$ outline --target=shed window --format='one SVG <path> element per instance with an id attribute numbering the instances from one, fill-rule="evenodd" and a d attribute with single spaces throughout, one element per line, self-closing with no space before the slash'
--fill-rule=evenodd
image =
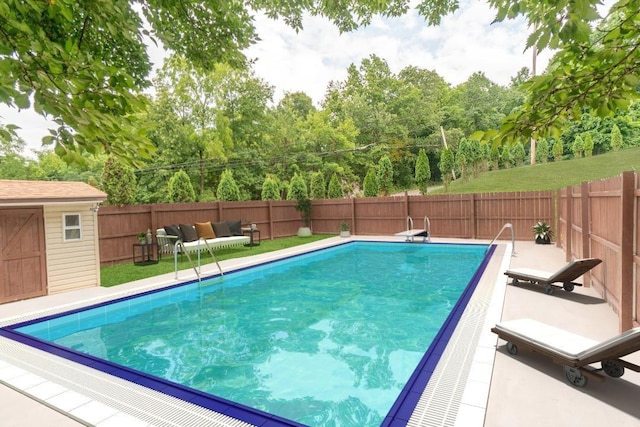
<path id="1" fill-rule="evenodd" d="M 63 225 L 64 241 L 77 241 L 81 240 L 82 236 L 81 231 L 81 225 L 80 214 L 63 214 Z"/>

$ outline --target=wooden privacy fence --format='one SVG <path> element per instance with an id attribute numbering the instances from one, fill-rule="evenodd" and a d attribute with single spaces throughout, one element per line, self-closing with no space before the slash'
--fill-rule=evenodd
<path id="1" fill-rule="evenodd" d="M 428 215 L 431 225 L 432 236 L 437 237 L 480 239 L 493 239 L 505 223 L 512 223 L 516 239 L 532 239 L 532 225 L 539 220 L 555 223 L 554 215 L 556 193 L 549 191 L 537 192 L 523 192 L 453 195 L 413 196 L 365 198 L 314 200 L 312 211 L 312 229 L 315 234 L 338 234 L 341 223 L 348 223 L 353 234 L 366 235 L 390 235 L 406 229 L 407 217 L 413 217 L 415 228 L 422 228 L 423 218 Z M 102 266 L 131 261 L 132 253 L 132 244 L 136 242 L 136 234 L 150 229 L 155 236 L 155 229 L 171 224 L 232 220 L 240 220 L 244 224 L 255 223 L 260 230 L 262 239 L 271 239 L 296 235 L 301 223 L 294 201 L 245 201 L 231 202 L 138 205 L 121 207 L 106 206 L 99 209 L 100 256 Z M 500 238 L 510 239 L 511 235 Z"/>
<path id="2" fill-rule="evenodd" d="M 639 325 L 638 316 L 640 309 L 640 284 L 638 247 L 640 243 L 638 223 L 640 212 L 640 192 L 637 172 L 625 172 L 619 176 L 604 180 L 587 182 L 560 190 L 558 194 L 558 244 L 564 248 L 567 260 L 586 257 L 602 258 L 602 263 L 585 276 L 585 285 L 592 285 L 611 306 L 618 315 L 620 332 Z"/>
<path id="3" fill-rule="evenodd" d="M 512 223 L 516 240 L 532 240 L 532 225 L 538 221 L 547 221 L 556 231 L 556 244 L 565 250 L 567 260 L 585 257 L 599 257 L 604 261 L 584 277 L 585 285 L 594 287 L 619 315 L 621 331 L 637 326 L 640 309 L 640 257 L 637 250 L 640 245 L 640 186 L 637 172 L 626 172 L 619 176 L 604 180 L 584 183 L 557 191 L 412 196 L 368 198 L 313 200 L 312 229 L 315 234 L 337 234 L 341 223 L 348 223 L 354 235 L 390 235 L 406 229 L 407 217 L 413 217 L 415 228 L 421 228 L 426 215 L 430 220 L 432 236 L 447 238 L 493 239 L 505 223 Z M 121 207 L 102 207 L 99 212 L 100 252 L 102 266 L 131 261 L 132 244 L 136 242 L 136 234 L 151 228 L 153 234 L 164 225 L 210 221 L 241 220 L 243 224 L 255 223 L 261 231 L 262 240 L 296 235 L 301 223 L 294 201 L 245 201 L 233 202 L 141 205 Z M 510 235 L 502 235 L 500 239 L 510 239 Z"/>

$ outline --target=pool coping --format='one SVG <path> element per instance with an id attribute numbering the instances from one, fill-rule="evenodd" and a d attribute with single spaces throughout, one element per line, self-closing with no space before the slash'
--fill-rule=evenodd
<path id="1" fill-rule="evenodd" d="M 424 424 L 426 418 L 439 418 L 434 413 L 433 405 L 428 404 L 425 406 L 423 402 L 426 398 L 429 402 L 428 391 L 429 387 L 424 391 L 416 408 L 410 420 L 408 420 L 408 425 L 451 425 L 451 420 L 457 420 L 455 424 L 462 425 L 482 425 L 486 408 L 486 404 L 493 360 L 488 364 L 486 350 L 488 346 L 493 356 L 497 337 L 490 334 L 488 325 L 495 324 L 495 320 L 499 320 L 502 309 L 502 302 L 504 298 L 504 286 L 506 283 L 505 279 L 499 280 L 500 272 L 505 270 L 505 262 L 508 267 L 508 262 L 511 250 L 508 245 L 499 244 L 497 252 L 503 252 L 502 257 L 495 255 L 501 255 L 498 253 L 494 254 L 489 263 L 487 270 L 491 269 L 492 272 L 485 271 L 471 299 L 470 304 L 465 310 L 460 321 L 469 322 L 465 318 L 467 310 L 475 315 L 471 318 L 478 318 L 478 316 L 485 318 L 487 313 L 493 313 L 492 320 L 487 319 L 479 326 L 476 320 L 474 326 L 476 330 L 480 328 L 487 335 L 491 335 L 490 337 L 474 334 L 474 342 L 479 343 L 472 362 L 459 371 L 461 376 L 455 391 L 458 396 L 460 393 L 460 387 L 463 382 L 466 386 L 461 388 L 463 391 L 471 387 L 472 392 L 464 392 L 460 400 L 459 405 L 449 405 L 446 416 L 447 424 Z M 347 240 L 339 238 L 332 238 L 299 247 L 275 253 L 266 254 L 250 259 L 244 258 L 236 260 L 232 263 L 227 263 L 224 265 L 225 271 L 246 268 L 257 263 L 262 263 L 305 252 L 316 250 L 353 240 L 361 240 L 366 241 L 370 240 L 381 241 L 397 241 L 397 239 L 390 238 L 354 236 Z M 55 307 L 58 312 L 63 311 L 69 311 L 71 305 L 84 306 L 90 303 L 94 303 L 102 299 L 108 300 L 127 295 L 134 294 L 152 289 L 165 287 L 177 284 L 176 280 L 160 281 L 156 284 L 150 286 L 140 282 L 140 286 L 134 286 L 117 293 L 113 293 L 109 296 L 99 297 L 94 299 L 80 301 L 75 304 L 71 304 Z M 157 425 L 158 420 L 154 417 L 149 417 L 149 412 L 153 412 L 153 409 L 148 409 L 146 413 L 141 413 L 130 405 L 108 399 L 98 393 L 92 393 L 92 399 L 100 401 L 100 399 L 107 400 L 107 405 L 115 406 L 119 411 L 124 413 L 123 416 L 132 416 L 139 421 L 139 425 L 143 425 L 147 422 Z M 203 416 L 211 416 L 209 422 L 216 423 L 211 425 L 229 426 L 246 425 L 250 425 L 239 421 L 233 418 L 233 412 L 227 413 L 228 417 L 223 414 L 218 413 L 208 414 L 201 414 L 201 408 L 195 408 L 185 405 L 189 407 L 183 408 L 192 418 L 195 411 L 199 414 L 195 417 L 201 421 Z M 453 371 L 449 369 L 442 371 L 437 368 L 451 358 L 451 354 L 455 354 L 457 352 L 450 352 L 446 349 L 441 358 L 444 362 L 439 362 L 433 373 L 434 377 L 430 383 L 442 383 L 441 376 L 448 371 Z M 19 316 L 6 319 L 0 319 L 0 325 L 5 325 L 18 323 L 20 319 L 24 319 L 28 317 L 41 317 L 44 315 L 42 310 Z M 12 375 L 12 378 L 7 379 L 5 374 L 3 377 L 3 371 L 7 371 L 6 365 L 3 370 L 2 355 L 0 355 L 0 381 L 14 388 L 15 384 L 20 382 L 18 375 Z M 453 241 L 450 239 L 443 239 L 438 243 L 460 243 L 487 244 L 481 241 L 475 241 L 463 240 Z M 268 420 L 262 419 L 256 419 L 257 425 L 288 425 L 286 424 L 279 424 L 277 419 Z M 29 362 L 25 363 L 23 355 L 14 359 L 15 362 L 29 368 Z M 464 324 L 460 324 L 453 332 L 453 339 L 460 341 L 458 330 L 459 328 L 464 329 Z M 203 275 L 212 274 L 204 270 L 212 270 L 216 267 L 211 265 L 207 265 L 203 267 Z M 486 388 L 486 393 L 484 398 L 478 396 L 477 392 L 479 388 Z M 481 289 L 484 296 L 480 302 L 474 302 L 477 294 Z M 168 406 L 178 408 L 184 406 L 181 402 L 173 402 Z M 190 281 L 189 273 L 185 272 L 180 272 L 187 276 L 178 282 Z M 136 395 L 150 389 L 143 387 L 142 390 L 135 390 Z M 6 347 L 5 339 L 0 340 L 0 348 Z M 75 413 L 66 411 L 62 407 L 61 411 L 69 414 L 73 417 Z M 486 295 L 494 295 L 491 301 L 487 301 Z M 46 378 L 45 372 L 40 372 L 45 381 L 51 381 Z M 20 390 L 26 394 L 30 394 L 29 388 Z M 88 422 L 94 425 L 98 425 L 94 419 Z M 44 364 L 55 363 L 50 360 L 45 360 Z M 466 346 L 470 348 L 475 346 L 469 346 L 470 342 L 466 342 Z M 472 424 L 468 424 L 471 419 L 475 420 Z M 502 292 L 499 292 L 500 288 L 500 284 L 502 284 Z M 153 396 L 153 400 L 158 399 L 158 396 Z M 23 370 L 28 374 L 30 369 Z M 501 257 L 499 264 L 495 262 Z M 460 420 L 468 420 L 460 424 Z M 484 312 L 484 316 L 481 312 L 479 315 L 479 310 Z M 440 417 L 440 421 L 444 421 L 444 418 Z M 75 384 L 69 384 L 72 388 Z M 48 405 L 48 402 L 44 401 L 42 402 Z M 485 372 L 480 375 L 479 371 Z M 53 309 L 45 310 L 51 312 Z M 388 425 L 399 425 L 394 423 Z M 96 378 L 91 378 L 92 382 Z M 105 418 L 104 422 L 110 418 Z M 11 351 L 17 351 L 15 348 Z M 39 363 L 43 363 L 42 359 Z M 20 369 L 20 365 L 16 368 Z M 487 374 L 487 366 L 489 369 Z M 457 410 L 454 409 L 458 406 Z M 429 407 L 428 411 L 425 410 Z"/>

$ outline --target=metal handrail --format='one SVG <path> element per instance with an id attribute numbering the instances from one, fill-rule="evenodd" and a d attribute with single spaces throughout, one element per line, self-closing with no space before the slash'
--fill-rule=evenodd
<path id="1" fill-rule="evenodd" d="M 413 225 L 413 221 L 411 216 L 407 216 L 407 220 L 406 229 L 408 230 L 412 230 L 414 228 Z"/>
<path id="2" fill-rule="evenodd" d="M 423 242 L 426 241 L 431 242 L 431 238 L 430 221 L 426 215 L 423 220 L 423 228 L 426 232 L 426 236 L 423 236 Z M 411 216 L 407 216 L 406 225 L 406 231 L 414 230 L 414 224 L 413 220 Z M 406 235 L 406 241 L 413 241 L 415 236 Z"/>
<path id="3" fill-rule="evenodd" d="M 515 237 L 513 227 L 511 223 L 505 223 L 498 233 L 497 234 L 489 244 L 485 252 L 489 250 L 489 249 L 502 233 L 505 229 L 509 228 L 511 231 L 512 246 L 513 248 L 512 256 L 516 256 L 515 245 Z"/>
<path id="4" fill-rule="evenodd" d="M 178 279 L 178 262 L 177 258 L 178 254 L 178 247 L 181 246 L 183 251 L 187 257 L 191 266 L 193 269 L 199 281 L 201 281 L 201 274 L 200 241 L 203 241 L 209 253 L 210 253 L 220 272 L 220 275 L 223 277 L 224 273 L 216 258 L 212 248 L 209 245 L 205 239 L 201 238 L 198 242 L 197 255 L 198 253 L 197 262 L 197 270 L 194 265 L 189 253 L 181 240 L 177 240 L 174 246 L 174 259 L 175 279 Z"/>
<path id="5" fill-rule="evenodd" d="M 431 238 L 430 219 L 426 216 L 425 215 L 423 222 L 424 223 L 423 226 L 424 228 L 427 232 L 427 241 L 430 242 L 431 242 Z"/>

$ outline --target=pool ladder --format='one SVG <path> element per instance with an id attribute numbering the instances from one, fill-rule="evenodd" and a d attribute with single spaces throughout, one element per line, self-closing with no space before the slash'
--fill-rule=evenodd
<path id="1" fill-rule="evenodd" d="M 423 221 L 423 229 L 414 229 L 414 223 L 412 217 L 408 216 L 406 221 L 407 231 L 405 232 L 407 242 L 411 241 L 413 242 L 415 237 L 419 236 L 423 237 L 423 242 L 431 242 L 430 219 L 426 216 L 424 216 Z"/>
<path id="2" fill-rule="evenodd" d="M 197 258 L 197 269 L 194 264 L 189 253 L 184 246 L 182 241 L 178 240 L 174 245 L 174 259 L 175 279 L 178 279 L 178 253 L 180 248 L 187 257 L 191 266 L 193 269 L 197 277 L 199 282 L 201 281 L 201 268 L 200 245 L 198 245 Z M 220 272 L 220 276 L 224 276 L 224 273 L 216 258 L 212 248 L 208 244 L 205 239 L 200 239 L 199 242 L 202 241 L 209 253 L 210 253 Z"/>
<path id="3" fill-rule="evenodd" d="M 506 228 L 510 229 L 511 233 L 512 247 L 513 249 L 512 256 L 516 256 L 515 247 L 515 240 L 513 227 L 511 223 L 505 223 L 498 233 L 497 234 L 489 244 L 485 252 L 486 253 Z"/>

